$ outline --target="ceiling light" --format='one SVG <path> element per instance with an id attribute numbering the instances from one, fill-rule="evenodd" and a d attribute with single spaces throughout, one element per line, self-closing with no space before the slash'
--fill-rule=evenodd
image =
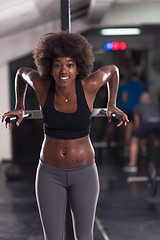
<path id="1" fill-rule="evenodd" d="M 103 29 L 100 31 L 101 35 L 107 36 L 116 35 L 139 35 L 141 32 L 142 31 L 138 28 L 105 28 L 107 29 Z"/>

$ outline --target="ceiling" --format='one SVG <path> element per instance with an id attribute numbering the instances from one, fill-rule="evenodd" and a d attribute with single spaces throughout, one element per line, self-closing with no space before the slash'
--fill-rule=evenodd
<path id="1" fill-rule="evenodd" d="M 60 10 L 60 0 L 0 0 L 0 37 L 2 38 L 14 34 L 45 23 L 59 19 L 61 15 Z M 155 1 L 153 0 L 70 0 L 71 11 L 72 21 L 76 19 L 80 19 L 85 16 L 87 17 L 89 23 L 99 24 L 99 23 L 103 16 L 109 10 L 113 3 L 123 4 L 124 3 L 129 3 L 146 2 L 144 3 L 153 2 L 160 2 L 160 0 Z"/>
<path id="2" fill-rule="evenodd" d="M 0 0 L 0 37 L 8 36 L 35 26 L 43 24 L 48 22 L 53 21 L 59 18 L 61 13 L 60 10 L 60 0 Z M 88 9 L 90 2 L 90 0 L 71 0 L 71 9 L 73 14 L 73 18 L 79 17 L 83 14 L 87 14 Z"/>

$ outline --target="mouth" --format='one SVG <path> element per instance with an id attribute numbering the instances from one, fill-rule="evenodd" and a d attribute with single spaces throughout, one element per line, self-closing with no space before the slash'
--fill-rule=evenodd
<path id="1" fill-rule="evenodd" d="M 59 79 L 64 81 L 69 79 L 69 77 L 59 77 L 61 78 Z"/>

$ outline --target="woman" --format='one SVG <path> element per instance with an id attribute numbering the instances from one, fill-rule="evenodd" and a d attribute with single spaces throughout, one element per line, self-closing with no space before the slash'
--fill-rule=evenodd
<path id="1" fill-rule="evenodd" d="M 93 239 L 93 227 L 95 214 L 99 191 L 99 183 L 96 165 L 94 160 L 95 154 L 89 137 L 91 113 L 96 95 L 101 86 L 108 82 L 110 93 L 108 104 L 108 113 L 109 121 L 111 121 L 111 113 L 116 112 L 121 114 L 119 126 L 124 123 L 126 125 L 128 121 L 127 116 L 120 110 L 116 106 L 116 97 L 119 79 L 118 70 L 117 66 L 106 66 L 91 74 L 93 66 L 94 58 L 91 46 L 86 39 L 79 34 L 60 31 L 60 32 L 46 34 L 40 39 L 34 52 L 34 57 L 38 70 L 27 68 L 20 68 L 17 72 L 15 82 L 16 105 L 15 110 L 5 113 L 2 117 L 2 121 L 8 116 L 16 115 L 20 118 L 17 122 L 18 127 L 23 118 L 25 106 L 25 92 L 29 84 L 36 92 L 43 118 L 44 136 L 36 178 L 36 196 L 44 233 L 44 238 L 48 240 L 62 240 L 64 236 L 64 227 L 67 198 L 69 198 L 69 202 L 72 214 L 74 229 L 75 239 L 84 240 L 89 240 Z M 6 124 L 6 128 L 10 128 L 10 124 Z"/>

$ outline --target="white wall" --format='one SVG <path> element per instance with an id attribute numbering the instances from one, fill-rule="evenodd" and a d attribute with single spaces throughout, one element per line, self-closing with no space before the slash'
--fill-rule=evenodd
<path id="1" fill-rule="evenodd" d="M 6 112 L 10 110 L 10 94 L 9 71 L 9 62 L 12 61 L 32 52 L 39 37 L 45 33 L 52 31 L 55 31 L 59 29 L 60 21 L 55 21 L 57 22 L 45 24 L 29 30 L 7 37 L 0 39 L 1 52 L 0 57 L 0 79 L 1 83 L 0 94 L 0 115 L 1 117 L 4 112 Z M 5 129 L 4 124 L 0 123 L 0 161 L 4 160 L 2 159 L 12 160 L 12 150 L 11 135 L 11 131 Z"/>
<path id="2" fill-rule="evenodd" d="M 3 113 L 7 112 L 10 108 L 10 96 L 9 81 L 9 77 L 8 64 L 6 63 L 4 64 L 0 64 L 0 78 L 1 83 L 0 92 L 0 115 L 1 117 Z M 5 124 L 0 123 L 0 161 L 5 159 L 6 160 L 11 160 L 12 156 L 11 136 L 11 131 L 6 129 L 5 126 Z"/>

